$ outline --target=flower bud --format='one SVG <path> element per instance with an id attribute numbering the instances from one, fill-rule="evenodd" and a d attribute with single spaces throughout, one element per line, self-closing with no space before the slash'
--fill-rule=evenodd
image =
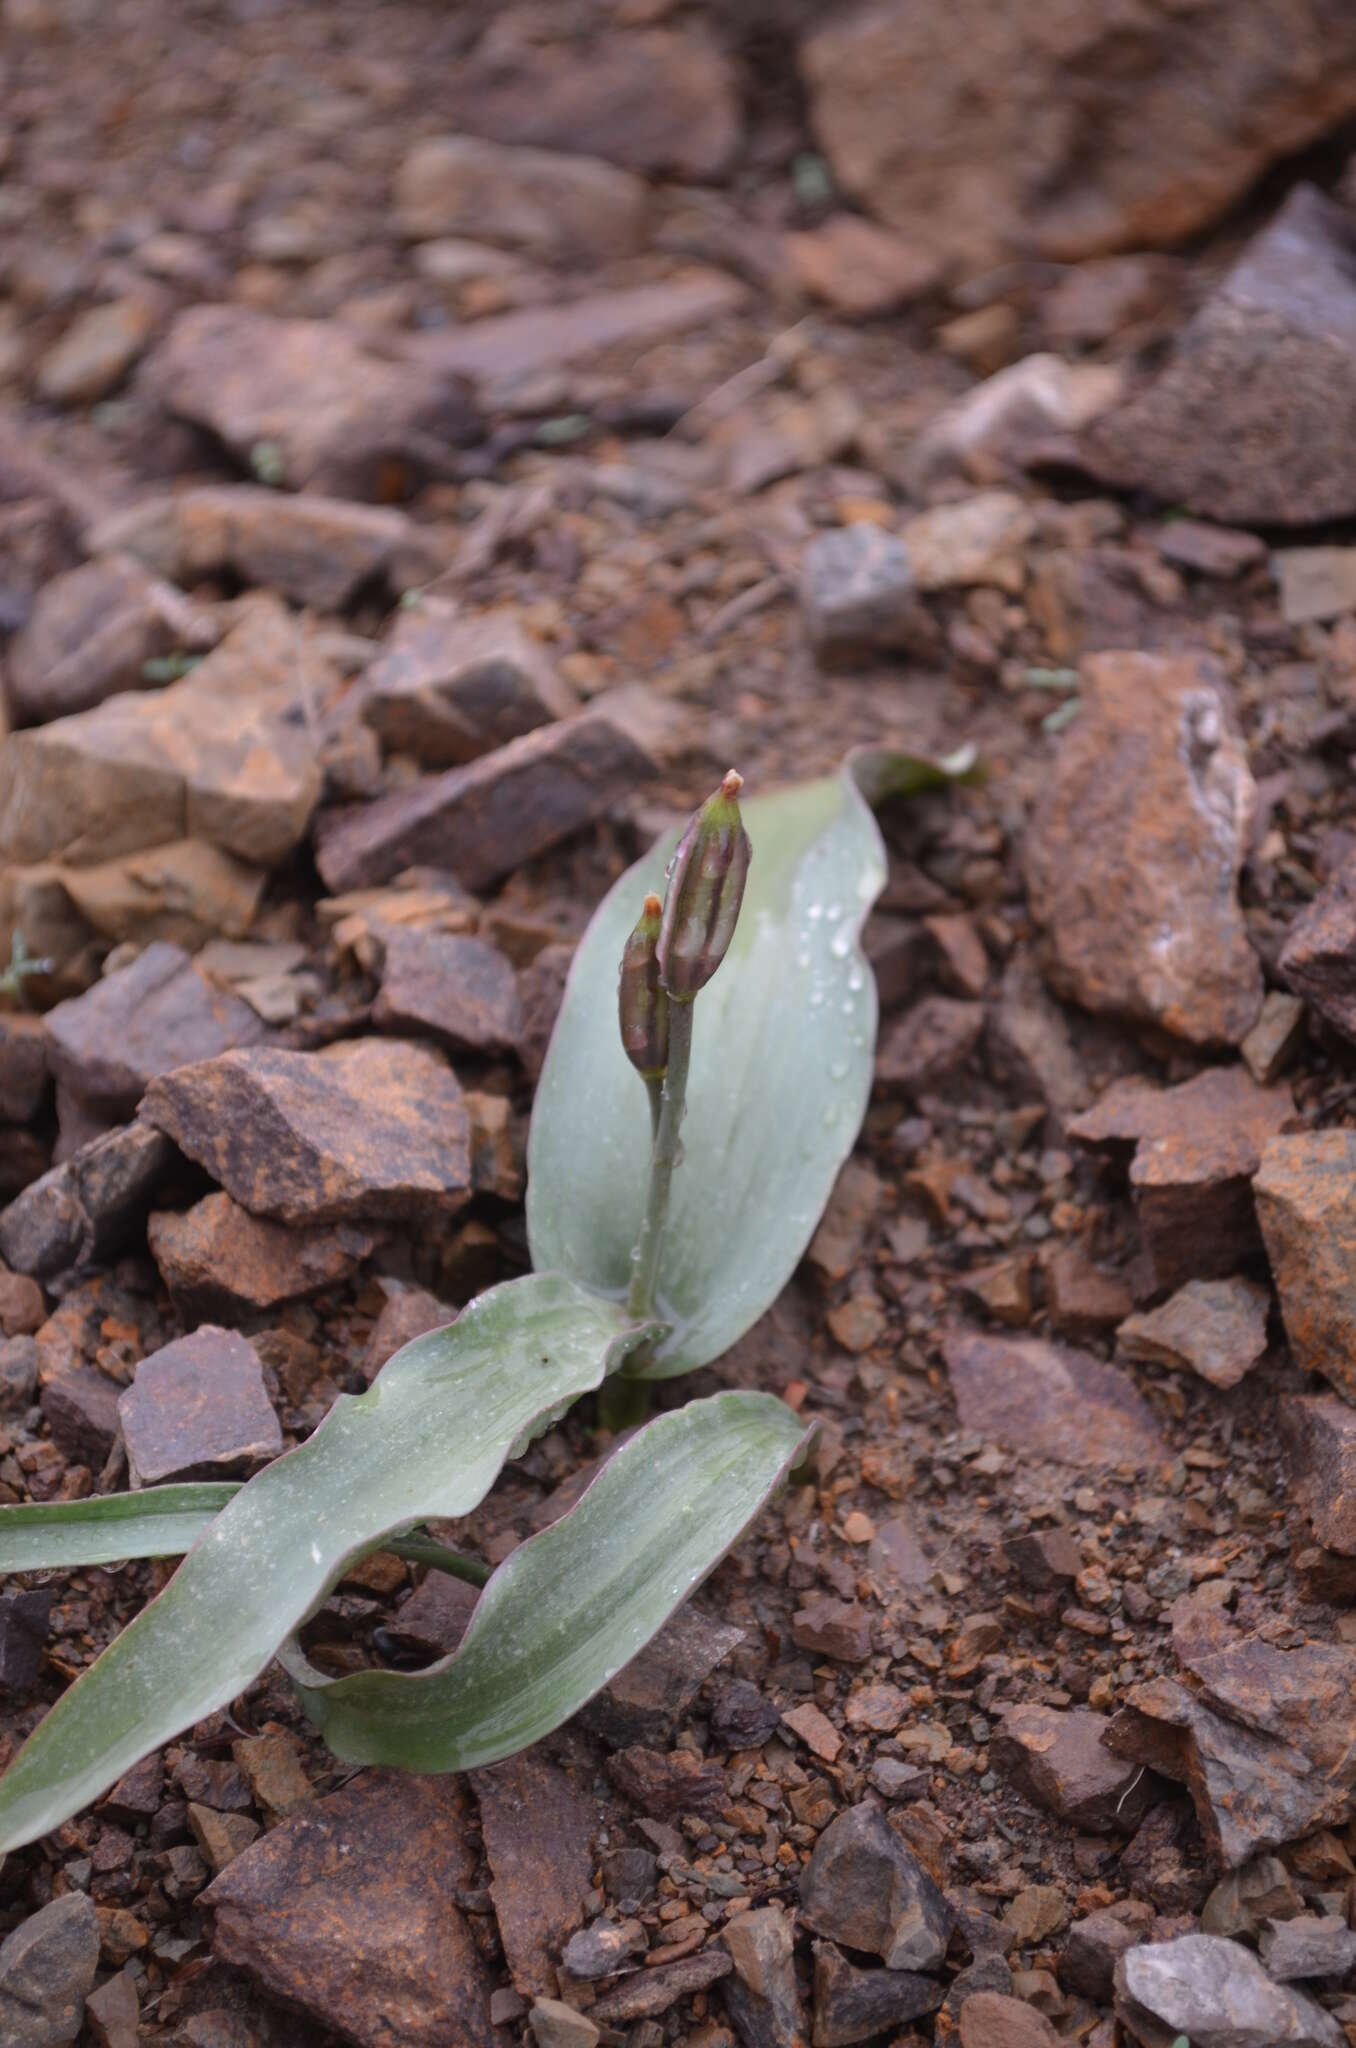
<path id="1" fill-rule="evenodd" d="M 656 948 L 661 926 L 662 904 L 657 894 L 646 896 L 641 917 L 627 940 L 622 957 L 619 981 L 619 1015 L 622 1043 L 629 1061 L 646 1080 L 659 1079 L 665 1072 L 668 1064 L 669 998 L 660 983 Z"/>
<path id="2" fill-rule="evenodd" d="M 751 855 L 750 843 L 742 825 L 738 801 L 743 779 L 732 769 L 723 779 L 719 789 L 696 812 L 684 832 L 671 867 L 657 949 L 660 983 L 676 1001 L 691 1001 L 716 972 L 729 947 L 740 911 Z"/>

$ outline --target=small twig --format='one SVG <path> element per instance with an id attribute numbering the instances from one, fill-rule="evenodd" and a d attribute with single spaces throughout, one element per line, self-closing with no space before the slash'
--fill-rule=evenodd
<path id="1" fill-rule="evenodd" d="M 714 612 L 702 628 L 699 636 L 702 644 L 710 644 L 744 620 L 766 608 L 788 591 L 787 579 L 779 572 L 775 572 L 733 597 Z"/>

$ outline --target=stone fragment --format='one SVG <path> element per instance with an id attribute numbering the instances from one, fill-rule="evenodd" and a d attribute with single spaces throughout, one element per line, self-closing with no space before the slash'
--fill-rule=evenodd
<path id="1" fill-rule="evenodd" d="M 558 674 L 545 648 L 525 630 L 515 612 L 506 608 L 470 619 L 445 602 L 430 598 L 400 613 L 384 648 L 363 675 L 362 715 L 388 749 L 413 756 L 427 767 L 460 766 L 541 726 L 576 713 L 580 707 L 576 694 Z"/>
<path id="2" fill-rule="evenodd" d="M 1150 1788 L 1143 1772 L 1105 1749 L 1101 1739 L 1109 1723 L 1104 1715 L 1082 1709 L 1063 1710 L 1036 1704 L 1021 1704 L 1005 1712 L 993 1737 L 990 1754 L 995 1767 L 1005 1771 L 1024 1795 L 1085 1832 L 1098 1834 L 1120 1829 L 1131 1832 L 1148 1805 Z"/>
<path id="3" fill-rule="evenodd" d="M 11 1273 L 0 1265 L 0 1336 L 6 1339 L 33 1334 L 46 1319 L 46 1309 L 41 1288 L 30 1276 Z"/>
<path id="4" fill-rule="evenodd" d="M 1248 940 L 1237 896 L 1238 875 L 1247 850 L 1255 805 L 1255 787 L 1217 668 L 1204 654 L 1158 656 L 1116 651 L 1086 660 L 1082 712 L 1062 740 L 1048 789 L 1038 804 L 1028 836 L 1025 860 L 1034 916 L 1047 928 L 1053 980 L 1059 992 L 1093 1011 L 1156 1025 L 1198 1044 L 1239 1043 L 1256 1020 L 1262 998 L 1261 969 Z"/>
<path id="5" fill-rule="evenodd" d="M 392 483 L 436 468 L 448 445 L 475 439 L 480 427 L 459 380 L 411 358 L 396 364 L 368 352 L 336 321 L 281 319 L 245 306 L 207 303 L 190 306 L 177 315 L 166 338 L 144 368 L 147 387 L 169 413 L 210 430 L 247 466 L 266 448 L 277 466 L 277 481 L 289 488 L 370 499 L 402 494 Z"/>
<path id="6" fill-rule="evenodd" d="M 0 757 L 0 858 L 20 865 L 58 859 L 80 868 L 169 842 L 202 838 L 239 859 L 269 868 L 286 859 L 305 834 L 322 786 L 314 735 L 301 714 L 297 676 L 303 650 L 313 688 L 324 682 L 326 666 L 298 623 L 272 601 L 257 603 L 190 675 L 162 690 L 122 692 L 89 710 L 10 736 Z"/>
<path id="7" fill-rule="evenodd" d="M 8 2048 L 59 2048 L 59 2044 L 74 2043 L 81 2030 L 88 1995 L 93 1986 L 99 1959 L 99 1928 L 94 1905 L 85 1893 L 75 1890 L 63 1894 L 20 1923 L 0 1946 L 0 2037 Z"/>
<path id="8" fill-rule="evenodd" d="M 851 2048 L 851 2044 L 868 2041 L 937 2009 L 942 2002 L 943 1987 L 936 1979 L 911 1970 L 867 1969 L 849 1962 L 831 1942 L 814 1942 L 814 2048 Z"/>
<path id="9" fill-rule="evenodd" d="M 254 1804 L 271 1820 L 285 1819 L 309 1805 L 315 1797 L 314 1790 L 302 1767 L 296 1737 L 285 1731 L 235 1739 L 231 1747 L 232 1760 L 248 1783 Z"/>
<path id="10" fill-rule="evenodd" d="M 267 879 L 264 869 L 243 861 L 202 839 L 170 842 L 86 867 L 49 863 L 15 871 L 16 886 L 49 884 L 60 890 L 80 919 L 106 940 L 143 947 L 158 940 L 193 951 L 219 935 L 240 936 L 251 926 Z"/>
<path id="11" fill-rule="evenodd" d="M 1228 1389 L 1238 1385 L 1266 1351 L 1270 1291 L 1239 1276 L 1219 1281 L 1189 1281 L 1159 1308 L 1127 1317 L 1116 1334 L 1119 1354 L 1130 1361 L 1189 1368 L 1216 1388 Z"/>
<path id="12" fill-rule="evenodd" d="M 464 234 L 562 262 L 607 259 L 630 253 L 641 240 L 647 206 L 646 184 L 637 175 L 591 158 L 552 150 L 505 146 L 463 134 L 417 142 L 404 160 L 396 179 L 395 200 L 401 228 L 411 239 Z"/>
<path id="13" fill-rule="evenodd" d="M 217 1873 L 223 1870 L 260 1835 L 260 1824 L 244 1814 L 219 1812 L 208 1806 L 190 1800 L 186 1808 L 189 1827 L 211 1871 Z"/>
<path id="14" fill-rule="evenodd" d="M 916 1093 L 936 1086 L 961 1068 L 975 1052 L 984 1033 L 986 1017 L 984 1004 L 938 995 L 925 996 L 891 1026 L 876 1056 L 876 1080 Z"/>
<path id="15" fill-rule="evenodd" d="M 0 1213 L 0 1256 L 12 1267 L 49 1284 L 115 1253 L 133 1236 L 157 1188 L 169 1170 L 174 1156 L 172 1144 L 157 1130 L 138 1122 L 100 1136 L 32 1183 Z"/>
<path id="16" fill-rule="evenodd" d="M 1318 1543 L 1345 1556 L 1356 1556 L 1356 1408 L 1332 1394 L 1282 1397 L 1276 1413 L 1288 1462 L 1291 1496 L 1307 1517 Z"/>
<path id="17" fill-rule="evenodd" d="M 759 1748 L 775 1733 L 781 1717 L 779 1708 L 749 1681 L 734 1679 L 715 1687 L 710 1719 L 712 1732 L 723 1746 L 732 1749 Z"/>
<path id="18" fill-rule="evenodd" d="M 656 772 L 653 761 L 603 698 L 594 709 L 528 733 L 466 765 L 421 780 L 321 826 L 316 858 L 326 885 L 335 892 L 386 882 L 407 866 L 425 864 L 446 869 L 471 890 L 482 889 L 601 816 Z"/>
<path id="19" fill-rule="evenodd" d="M 992 489 L 962 500 L 936 506 L 910 519 L 901 532 L 916 588 L 926 591 L 982 586 L 993 587 L 1015 596 L 1021 594 L 1026 578 L 1024 548 L 1036 530 L 1035 516 L 1027 503 L 1012 492 Z"/>
<path id="20" fill-rule="evenodd" d="M 980 483 L 993 483 L 1020 467 L 1053 441 L 1058 444 L 1118 403 L 1124 392 L 1123 372 L 1107 364 L 1069 364 L 1052 354 L 1039 352 L 996 372 L 943 410 L 913 442 L 904 461 L 890 466 L 897 481 L 912 491 L 924 492 L 947 477 L 961 476 Z"/>
<path id="21" fill-rule="evenodd" d="M 77 314 L 58 342 L 44 353 L 37 371 L 37 386 L 43 397 L 59 405 L 90 405 L 115 391 L 144 350 L 155 326 L 155 308 L 147 296 L 127 295 L 104 304 L 92 306 Z"/>
<path id="22" fill-rule="evenodd" d="M 524 1996 L 552 1997 L 556 1990 L 554 1962 L 583 1918 L 593 1870 L 593 1842 L 600 1820 L 594 1804 L 559 1765 L 531 1751 L 470 1775 L 480 1812 L 491 1877 L 490 1888 L 505 1956 L 515 1986 Z"/>
<path id="23" fill-rule="evenodd" d="M 1203 516 L 1247 525 L 1304 526 L 1347 517 L 1356 509 L 1356 486 L 1336 454 L 1356 417 L 1352 372 L 1356 351 L 1356 286 L 1351 255 L 1356 242 L 1348 213 L 1310 185 L 1298 184 L 1187 327 L 1164 368 L 1146 390 L 1097 425 L 1085 444 L 1092 472 L 1122 488 L 1141 488 Z"/>
<path id="24" fill-rule="evenodd" d="M 562 1968 L 569 1977 L 584 1981 L 594 1981 L 615 1975 L 624 1970 L 633 1957 L 645 1954 L 648 1945 L 644 1926 L 637 1920 L 614 1921 L 602 1917 L 575 1932 L 565 1945 L 561 1959 Z"/>
<path id="25" fill-rule="evenodd" d="M 842 1738 L 824 1713 L 809 1700 L 796 1707 L 786 1710 L 780 1717 L 783 1724 L 818 1757 L 831 1764 L 836 1759 L 842 1747 Z"/>
<path id="26" fill-rule="evenodd" d="M 853 1664 L 869 1661 L 872 1650 L 871 1620 L 868 1611 L 857 1602 L 846 1602 L 824 1594 L 815 1596 L 793 1615 L 792 1636 L 796 1646 L 812 1655 Z"/>
<path id="27" fill-rule="evenodd" d="M 1356 548 L 1329 546 L 1279 549 L 1272 557 L 1272 571 L 1279 589 L 1282 615 L 1287 624 L 1296 625 L 1333 621 L 1356 608 Z"/>
<path id="28" fill-rule="evenodd" d="M 36 1342 L 32 1337 L 22 1336 L 0 1341 L 0 1411 L 16 1411 L 27 1406 L 33 1399 L 37 1384 L 38 1356 Z"/>
<path id="29" fill-rule="evenodd" d="M 913 1851 L 889 1825 L 878 1807 L 862 1803 L 838 1815 L 822 1833 L 800 1880 L 801 1919 L 817 1933 L 850 1948 L 875 1954 L 892 1970 L 929 1971 L 938 1969 L 945 1955 L 954 1919 L 953 1911 Z"/>
<path id="30" fill-rule="evenodd" d="M 721 1937 L 733 1961 L 733 1973 L 723 1981 L 723 1999 L 741 2038 L 751 2048 L 808 2048 L 808 2031 L 797 1983 L 794 1960 L 794 1931 L 791 1917 L 781 1906 L 773 1905 L 738 1914 L 726 1924 Z"/>
<path id="31" fill-rule="evenodd" d="M 206 1324 L 191 1335 L 171 1343 L 140 1362 L 133 1384 L 117 1401 L 133 1489 L 164 1482 L 229 1476 L 278 1455 L 282 1449 L 281 1431 L 266 1390 L 255 1347 L 239 1334 Z"/>
<path id="32" fill-rule="evenodd" d="M 1084 1340 L 1122 1321 L 1132 1311 L 1132 1298 L 1126 1281 L 1119 1275 L 1096 1267 L 1076 1245 L 1063 1245 L 1056 1250 L 1045 1265 L 1047 1307 L 1051 1328 L 1071 1339 Z"/>
<path id="33" fill-rule="evenodd" d="M 456 1311 L 423 1289 L 388 1284 L 387 1299 L 372 1329 L 362 1367 L 365 1378 L 370 1382 L 395 1353 L 416 1338 L 448 1324 L 455 1319 Z"/>
<path id="34" fill-rule="evenodd" d="M 744 1640 L 743 1630 L 718 1621 L 688 1604 L 684 1606 L 583 1711 L 583 1722 L 613 1748 L 639 1743 L 653 1747 L 671 1743 L 682 1718 L 705 1680 Z M 772 1726 L 776 1726 L 776 1712 L 772 1709 Z"/>
<path id="35" fill-rule="evenodd" d="M 602 1996 L 590 2009 L 590 2014 L 599 2024 L 611 2026 L 647 2019 L 666 2012 L 683 1997 L 705 1990 L 732 1972 L 731 1958 L 723 1948 L 709 1946 L 702 1951 L 668 1964 L 638 1971 Z"/>
<path id="36" fill-rule="evenodd" d="M 453 2039 L 469 2048 L 495 2048 L 497 2036 L 489 2021 L 490 1978 L 454 1898 L 475 1880 L 475 1856 L 467 1841 L 468 1800 L 457 1778 L 369 1771 L 277 1826 L 250 1846 L 201 1895 L 198 1904 L 213 1915 L 213 1948 L 222 1962 L 244 1970 L 268 1997 L 300 2011 L 362 2048 L 442 2048 Z"/>
<path id="37" fill-rule="evenodd" d="M 960 2048 L 1057 2048 L 1061 2038 L 1048 2018 L 1024 2000 L 998 1992 L 975 1991 L 960 2006 Z"/>
<path id="38" fill-rule="evenodd" d="M 1270 1977 L 1278 1984 L 1323 1978 L 1342 1979 L 1356 1966 L 1356 1936 L 1342 1915 L 1300 1915 L 1261 1931 L 1260 1957 Z"/>
<path id="39" fill-rule="evenodd" d="M 27 1124 L 39 1117 L 46 1103 L 50 1087 L 43 1019 L 39 1016 L 21 1012 L 0 1013 L 0 1123 Z"/>
<path id="40" fill-rule="evenodd" d="M 203 648 L 217 637 L 209 618 L 177 591 L 150 575 L 128 556 L 116 554 L 86 563 L 51 580 L 39 594 L 30 617 L 10 645 L 7 678 L 9 704 L 18 724 L 34 724 L 89 709 L 119 691 L 140 689 L 146 681 L 145 664 L 180 648 Z"/>
<path id="41" fill-rule="evenodd" d="M 223 1191 L 206 1196 L 186 1212 L 158 1211 L 148 1216 L 148 1245 L 170 1293 L 181 1308 L 195 1316 L 243 1315 L 308 1295 L 348 1277 L 374 1249 L 374 1234 L 352 1223 L 298 1229 L 253 1216 Z"/>
<path id="42" fill-rule="evenodd" d="M 935 255 L 902 238 L 885 231 L 859 215 L 840 211 L 812 230 L 787 234 L 783 246 L 787 268 L 796 287 L 848 318 L 870 318 L 887 313 L 933 290 L 941 278 L 941 266 Z"/>
<path id="43" fill-rule="evenodd" d="M 1012 1538 L 1006 1546 L 1006 1555 L 1024 1584 L 1037 1592 L 1075 1581 L 1083 1567 L 1082 1546 L 1068 1529 L 1056 1528 L 1032 1531 Z"/>
<path id="44" fill-rule="evenodd" d="M 1152 2048 L 1184 2034 L 1195 2048 L 1343 2048 L 1346 2036 L 1334 2019 L 1306 1995 L 1274 1984 L 1252 1953 L 1239 1944 L 1208 1935 L 1188 1934 L 1163 1942 L 1133 1947 L 1115 1967 L 1116 2015 L 1137 2040 Z"/>
<path id="45" fill-rule="evenodd" d="M 1227 580 L 1235 578 L 1266 558 L 1266 544 L 1257 534 L 1180 517 L 1171 519 L 1165 524 L 1157 540 L 1158 550 L 1163 559 L 1174 565 L 1203 575 Z"/>
<path id="46" fill-rule="evenodd" d="M 92 554 L 132 557 L 157 577 L 183 586 L 226 574 L 323 611 L 339 611 L 366 585 L 397 578 L 397 562 L 415 538 L 409 517 L 394 507 L 359 504 L 311 493 L 294 497 L 259 485 L 210 485 L 143 500 L 102 520 L 88 536 Z"/>
<path id="47" fill-rule="evenodd" d="M 12 1702 L 24 1702 L 31 1694 L 39 1677 L 47 1634 L 52 1595 L 49 1588 L 0 1595 L 0 1699 Z"/>
<path id="48" fill-rule="evenodd" d="M 455 1077 L 440 1056 L 426 1047 L 370 1039 L 332 1046 L 314 1055 L 261 1047 L 229 1052 L 153 1082 L 145 1100 L 145 1116 L 203 1166 L 251 1213 L 305 1225 L 373 1218 L 449 1214 L 464 1204 L 470 1189 L 469 1119 Z"/>
<path id="49" fill-rule="evenodd" d="M 1264 1855 L 1228 1873 L 1213 1887 L 1201 1910 L 1201 1931 L 1224 1936 L 1246 1936 L 1255 1942 L 1264 1924 L 1295 1917 L 1304 1911 L 1304 1903 L 1291 1874 L 1278 1856 Z"/>
<path id="50" fill-rule="evenodd" d="M 385 936 L 386 953 L 380 990 L 372 1012 L 373 1025 L 386 1030 L 422 1032 L 455 1050 L 494 1052 L 512 1048 L 521 1032 L 522 1016 L 515 970 L 500 951 L 481 938 L 429 931 L 392 929 Z"/>
<path id="51" fill-rule="evenodd" d="M 555 1998 L 540 1998 L 533 2003 L 528 2016 L 537 2048 L 595 2048 L 601 2037 L 600 2029 L 587 2014 Z"/>
<path id="52" fill-rule="evenodd" d="M 1290 927 L 1279 961 L 1280 971 L 1291 988 L 1317 1011 L 1321 1018 L 1350 1041 L 1356 1038 L 1356 854 L 1340 863 L 1315 897 L 1298 913 Z"/>
<path id="53" fill-rule="evenodd" d="M 249 1005 L 209 982 L 181 948 L 157 941 L 126 966 L 104 977 L 83 994 L 57 1005 L 45 1015 L 48 1067 L 95 1115 L 118 1121 L 132 1115 L 151 1079 L 186 1064 L 208 1059 L 235 1046 L 258 1044 L 267 1031 Z"/>
<path id="54" fill-rule="evenodd" d="M 1292 1352 L 1303 1368 L 1321 1373 L 1349 1400 L 1356 1401 L 1356 1271 L 1353 1267 L 1353 1246 L 1356 1242 L 1356 1132 L 1327 1130 L 1274 1137 L 1267 1146 L 1252 1188 Z"/>
<path id="55" fill-rule="evenodd" d="M 1004 971 L 997 1006 L 990 1012 L 986 1053 L 997 1078 L 1010 1080 L 1033 1099 L 1045 1102 L 1059 1120 L 1066 1120 L 1087 1106 L 1091 1090 L 1086 1072 L 1075 1048 L 1065 1011 L 1050 996 L 1029 949 L 1018 949 Z"/>
<path id="56" fill-rule="evenodd" d="M 1304 1004 L 1297 997 L 1273 990 L 1266 995 L 1258 1020 L 1241 1044 L 1240 1051 L 1248 1070 L 1259 1085 L 1270 1085 L 1285 1070 L 1303 1037 L 1305 1025 Z"/>
<path id="57" fill-rule="evenodd" d="M 140 2005 L 134 1978 L 127 1970 L 120 1970 L 92 1992 L 86 2000 L 85 2018 L 97 2048 L 139 2048 Z"/>
<path id="58" fill-rule="evenodd" d="M 1062 1983 L 1076 1993 L 1102 2003 L 1109 2003 L 1113 1995 L 1116 1960 L 1145 1938 L 1153 1921 L 1153 1910 L 1145 1901 L 1128 1899 L 1092 1912 L 1069 1928 L 1058 1968 Z"/>
<path id="59" fill-rule="evenodd" d="M 1166 1456 L 1166 1447 L 1152 1415 L 1127 1374 L 1082 1351 L 1036 1339 L 956 1331 L 945 1340 L 943 1352 L 962 1427 L 1020 1452 L 1092 1469 L 1123 1463 L 1145 1468 Z"/>
<path id="60" fill-rule="evenodd" d="M 1126 249 L 1171 248 L 1213 223 L 1248 192 L 1267 165 L 1315 142 L 1356 107 L 1356 30 L 1340 10 L 1331 15 L 1254 0 L 1147 17 L 1139 25 L 1134 75 L 1122 68 L 1116 28 L 1096 7 L 1070 15 L 1060 36 L 1040 37 L 1027 17 L 987 0 L 964 0 L 945 18 L 905 7 L 817 15 L 798 52 L 814 129 L 839 185 L 885 222 L 926 242 L 946 262 L 973 271 L 1027 253 L 1066 262 Z M 1050 108 L 1076 108 L 1078 121 L 1050 121 Z"/>
<path id="61" fill-rule="evenodd" d="M 97 1470 L 103 1466 L 119 1433 L 119 1386 L 100 1371 L 84 1366 L 71 1366 L 43 1378 L 39 1400 L 53 1441 L 71 1460 Z"/>
<path id="62" fill-rule="evenodd" d="M 810 642 L 819 661 L 826 667 L 853 667 L 884 653 L 929 652 L 936 646 L 937 632 L 918 595 L 907 548 L 901 539 L 866 520 L 818 534 L 807 546 L 801 567 L 800 601 Z"/>
<path id="63" fill-rule="evenodd" d="M 727 1802 L 724 1774 L 716 1762 L 703 1760 L 684 1750 L 660 1752 L 635 1743 L 608 1758 L 607 1771 L 620 1793 L 642 1812 L 662 1819 L 719 1812 Z"/>
<path id="64" fill-rule="evenodd" d="M 440 1573 L 429 1572 L 420 1586 L 403 1602 L 386 1632 L 392 1645 L 426 1659 L 447 1656 L 458 1647 L 468 1627 L 478 1596 L 474 1588 Z"/>

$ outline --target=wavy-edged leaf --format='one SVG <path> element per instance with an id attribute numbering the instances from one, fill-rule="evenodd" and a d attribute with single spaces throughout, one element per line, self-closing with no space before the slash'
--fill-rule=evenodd
<path id="1" fill-rule="evenodd" d="M 68 1569 L 184 1553 L 195 1543 L 210 1520 L 241 1490 L 239 1481 L 173 1485 L 68 1502 L 0 1507 L 0 1574 L 56 1568 Z"/>
<path id="2" fill-rule="evenodd" d="M 463 1516 L 484 1497 L 514 1441 L 547 1412 L 597 1385 L 638 1337 L 621 1307 L 593 1296 L 563 1276 L 546 1273 L 503 1284 L 470 1303 L 456 1323 L 416 1340 L 390 1360 L 364 1396 L 341 1398 L 307 1443 L 262 1470 L 215 1516 L 167 1586 L 57 1702 L 0 1781 L 0 1851 L 32 1841 L 93 1800 L 134 1762 L 242 1691 L 360 1553 L 428 1516 Z"/>
<path id="3" fill-rule="evenodd" d="M 290 1643 L 280 1657 L 299 1685 L 304 1705 L 332 1750 L 344 1760 L 432 1771 L 462 1770 L 496 1761 L 540 1738 L 567 1719 L 638 1653 L 749 1524 L 792 1461 L 808 1432 L 791 1410 L 770 1395 L 728 1391 L 657 1418 L 616 1451 L 569 1513 L 511 1553 L 482 1591 L 465 1637 L 455 1653 L 417 1674 L 373 1671 L 329 1681 Z"/>
<path id="4" fill-rule="evenodd" d="M 644 1376 L 665 1377 L 706 1364 L 729 1347 L 775 1299 L 801 1257 L 858 1131 L 870 1092 L 877 1014 L 875 983 L 859 944 L 860 928 L 886 877 L 884 850 L 867 800 L 940 786 L 971 769 L 970 754 L 939 763 L 885 748 L 855 756 L 839 774 L 753 797 L 741 806 L 754 853 L 740 919 L 727 959 L 696 1001 L 688 1104 L 659 1285 L 660 1309 L 672 1326 Z M 647 890 L 662 893 L 672 835 L 626 872 L 600 906 L 575 956 L 536 1097 L 529 1141 L 528 1229 L 534 1260 L 609 1294 L 625 1289 L 644 1198 L 650 1142 L 646 1089 L 623 1054 L 616 1022 L 616 981 L 624 944 Z"/>

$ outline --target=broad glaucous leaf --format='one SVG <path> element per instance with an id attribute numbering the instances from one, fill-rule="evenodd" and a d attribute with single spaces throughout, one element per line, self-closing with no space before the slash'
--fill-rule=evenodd
<path id="1" fill-rule="evenodd" d="M 663 1378 L 706 1364 L 730 1347 L 777 1297 L 806 1247 L 860 1126 L 871 1087 L 877 1014 L 874 980 L 859 944 L 861 926 L 886 877 L 885 855 L 870 803 L 943 785 L 971 771 L 971 752 L 940 763 L 882 748 L 854 755 L 840 773 L 740 801 L 753 856 L 738 926 L 723 965 L 696 1000 L 686 1118 L 658 1289 L 660 1311 L 672 1326 L 643 1375 Z M 645 1088 L 626 1060 L 615 1025 L 617 964 L 646 893 L 660 893 L 677 835 L 670 835 L 625 874 L 602 902 L 577 951 L 537 1092 L 529 1142 L 528 1229 L 534 1261 L 612 1295 L 626 1289 L 644 1197 L 651 1139 Z"/>
<path id="2" fill-rule="evenodd" d="M 89 1803 L 141 1757 L 230 1700 L 246 1687 L 354 1561 L 385 1538 L 427 1518 L 464 1516 L 485 1496 L 515 1441 L 617 1367 L 640 1333 L 619 1305 L 596 1297 L 560 1275 L 542 1274 L 506 1283 L 471 1302 L 456 1323 L 413 1341 L 391 1359 L 364 1396 L 341 1398 L 308 1442 L 265 1468 L 217 1513 L 166 1587 L 56 1703 L 0 1781 L 0 1851 L 34 1840 Z"/>
<path id="3" fill-rule="evenodd" d="M 570 1512 L 510 1554 L 482 1591 L 463 1641 L 454 1653 L 417 1674 L 372 1670 L 331 1681 L 314 1669 L 294 1642 L 280 1653 L 327 1745 L 343 1760 L 433 1771 L 464 1770 L 506 1757 L 546 1734 L 579 1708 L 637 1654 L 740 1535 L 794 1459 L 808 1432 L 789 1407 L 769 1395 L 728 1391 L 656 1418 L 614 1453 Z"/>
<path id="4" fill-rule="evenodd" d="M 196 1541 L 210 1521 L 241 1490 L 238 1481 L 168 1485 L 139 1491 L 60 1502 L 0 1508 L 0 1574 L 56 1568 L 69 1569 L 114 1563 L 136 1558 L 184 1554 Z"/>

